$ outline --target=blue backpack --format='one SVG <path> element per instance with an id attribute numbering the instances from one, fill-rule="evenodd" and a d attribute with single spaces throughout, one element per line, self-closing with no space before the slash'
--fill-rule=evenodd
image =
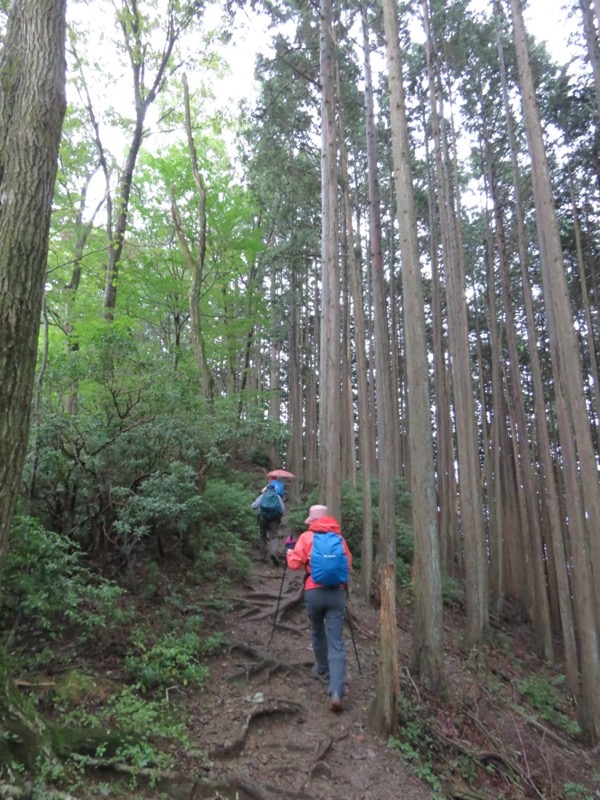
<path id="1" fill-rule="evenodd" d="M 347 556 L 344 551 L 342 538 L 339 534 L 332 532 L 315 532 L 310 557 L 310 572 L 312 580 L 325 586 L 332 587 L 347 583 L 349 573 Z"/>
<path id="2" fill-rule="evenodd" d="M 270 484 L 266 488 L 258 507 L 260 515 L 267 521 L 272 521 L 282 516 L 281 506 L 279 496 L 274 486 Z"/>

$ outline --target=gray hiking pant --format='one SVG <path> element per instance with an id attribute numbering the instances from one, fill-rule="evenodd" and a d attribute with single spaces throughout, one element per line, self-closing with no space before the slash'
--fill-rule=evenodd
<path id="1" fill-rule="evenodd" d="M 329 695 L 336 694 L 341 698 L 344 696 L 346 669 L 346 661 L 344 637 L 343 632 L 347 598 L 345 590 L 340 588 L 313 588 L 305 591 L 305 601 L 311 629 L 312 645 L 319 674 L 324 675 L 329 675 Z"/>
<path id="2" fill-rule="evenodd" d="M 269 550 L 269 555 L 273 554 L 277 555 L 279 531 L 282 518 L 279 517 L 274 520 L 268 521 L 259 515 L 258 519 L 259 529 L 259 553 L 261 558 L 264 559 L 267 557 L 267 550 Z"/>

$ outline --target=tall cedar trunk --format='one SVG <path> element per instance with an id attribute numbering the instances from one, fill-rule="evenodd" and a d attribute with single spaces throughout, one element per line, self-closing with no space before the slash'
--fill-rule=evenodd
<path id="1" fill-rule="evenodd" d="M 598 28 L 600 31 L 600 0 L 592 0 L 592 5 L 593 5 L 597 23 Z"/>
<path id="2" fill-rule="evenodd" d="M 583 25 L 589 59 L 592 67 L 598 115 L 600 115 L 600 48 L 592 10 L 590 0 L 579 0 L 583 21 Z M 597 21 L 600 27 L 600 15 Z"/>
<path id="3" fill-rule="evenodd" d="M 318 441 L 319 415 L 317 398 L 319 393 L 318 368 L 318 361 L 320 350 L 320 335 L 321 325 L 319 312 L 320 306 L 320 300 L 316 265 L 313 265 L 313 278 L 315 287 L 314 310 L 314 317 L 306 319 L 306 335 L 308 359 L 305 382 L 306 390 L 305 404 L 306 422 L 305 451 L 305 478 L 308 485 L 312 487 L 317 484 L 319 472 L 318 458 L 319 454 Z"/>
<path id="4" fill-rule="evenodd" d="M 600 658 L 598 619 L 600 608 L 600 542 L 597 534 L 600 523 L 600 490 L 589 422 L 586 412 L 580 361 L 573 323 L 548 166 L 527 47 L 526 34 L 519 0 L 511 0 L 517 59 L 526 129 L 532 164 L 533 188 L 540 253 L 543 290 L 550 340 L 562 461 L 566 487 L 566 500 L 573 567 L 576 578 L 572 585 L 581 652 L 581 697 L 580 712 L 582 726 L 593 742 L 600 737 Z"/>
<path id="5" fill-rule="evenodd" d="M 593 386 L 589 388 L 592 395 L 591 404 L 594 412 L 591 417 L 595 422 L 596 443 L 600 442 L 600 391 L 597 352 L 594 337 L 593 323 L 589 297 L 586 280 L 580 222 L 577 207 L 572 175 L 569 168 L 569 193 L 571 201 L 579 278 L 586 333 L 586 341 L 589 353 L 589 370 Z"/>
<path id="6" fill-rule="evenodd" d="M 350 192 L 341 83 L 338 70 L 337 79 L 339 108 L 340 148 L 340 174 L 348 248 L 347 255 L 350 289 L 352 298 L 353 316 L 355 339 L 354 343 L 356 366 L 359 448 L 359 457 L 362 497 L 362 526 L 360 579 L 363 596 L 368 600 L 371 594 L 373 574 L 373 521 L 370 455 L 372 431 L 369 410 L 365 340 L 365 323 L 361 275 L 354 244 L 354 230 Z"/>
<path id="7" fill-rule="evenodd" d="M 409 426 L 408 445 L 409 449 L 414 539 L 415 623 L 413 629 L 413 643 L 416 666 L 421 680 L 432 690 L 439 691 L 444 683 L 443 658 L 442 586 L 437 523 L 437 502 L 434 479 L 433 444 L 425 315 L 417 236 L 417 222 L 411 174 L 411 163 L 401 56 L 398 38 L 396 13 L 392 0 L 385 0 L 384 19 L 396 194 L 402 264 L 405 352 L 407 383 Z"/>
<path id="8" fill-rule="evenodd" d="M 468 328 L 462 248 L 460 242 L 460 225 L 455 216 L 447 167 L 448 160 L 437 108 L 437 95 L 434 76 L 434 45 L 430 28 L 428 2 L 423 0 L 423 13 L 427 38 L 427 59 L 438 186 L 440 193 L 439 205 L 447 292 L 449 341 L 451 357 L 459 471 L 459 493 L 462 529 L 464 539 L 465 591 L 467 622 L 466 641 L 470 647 L 479 643 L 487 626 L 488 605 L 487 584 L 487 569 L 480 484 L 481 474 L 477 448 L 477 436 L 469 350 Z"/>
<path id="9" fill-rule="evenodd" d="M 335 50 L 333 34 L 333 0 L 321 0 L 320 55 L 322 147 L 322 262 L 321 266 L 322 306 L 319 378 L 319 438 L 320 494 L 331 515 L 339 519 L 341 508 L 341 430 L 340 407 L 341 401 L 340 378 L 340 289 L 339 260 L 335 104 Z"/>
<path id="10" fill-rule="evenodd" d="M 546 582 L 544 549 L 539 518 L 539 511 L 535 489 L 535 471 L 530 449 L 521 383 L 518 347 L 511 294 L 503 222 L 496 177 L 489 144 L 490 137 L 485 135 L 486 172 L 493 203 L 496 241 L 508 354 L 508 369 L 509 405 L 515 449 L 514 461 L 516 476 L 517 501 L 522 519 L 522 557 L 518 559 L 525 565 L 525 576 L 531 586 L 527 585 L 528 615 L 533 623 L 538 653 L 550 662 L 553 657 L 553 649 L 549 602 Z"/>
<path id="11" fill-rule="evenodd" d="M 0 566 L 3 560 L 20 485 L 21 473 L 27 449 L 31 402 L 34 380 L 47 257 L 50 219 L 62 124 L 66 105 L 65 90 L 65 0 L 14 0 L 10 9 L 0 57 L 0 440 Z"/>
<path id="12" fill-rule="evenodd" d="M 438 522 L 441 551 L 442 569 L 449 575 L 457 575 L 457 568 L 460 573 L 460 549 L 457 542 L 458 536 L 458 522 L 456 512 L 456 487 L 454 461 L 454 453 L 446 361 L 446 349 L 444 339 L 444 327 L 442 315 L 442 289 L 439 272 L 438 259 L 438 228 L 435 211 L 434 186 L 429 148 L 429 136 L 425 120 L 423 122 L 425 137 L 426 159 L 428 175 L 428 208 L 430 235 L 430 254 L 432 270 L 432 301 L 433 353 L 437 454 Z"/>
<path id="13" fill-rule="evenodd" d="M 383 209 L 383 214 L 389 217 L 388 248 L 389 280 L 390 335 L 391 365 L 391 377 L 393 412 L 398 421 L 397 437 L 395 459 L 395 475 L 405 478 L 407 474 L 408 464 L 408 455 L 406 451 L 407 420 L 406 405 L 406 383 L 404 379 L 404 364 L 401 352 L 402 329 L 401 310 L 398 299 L 398 294 L 400 290 L 399 278 L 396 274 L 395 233 L 395 218 L 392 210 L 395 206 L 394 175 L 393 156 L 390 148 L 385 148 L 387 157 L 386 166 L 388 173 L 389 194 L 388 203 L 389 215 Z M 384 135 L 387 141 L 391 141 L 391 131 L 386 131 Z"/>
<path id="14" fill-rule="evenodd" d="M 272 422 L 279 423 L 281 418 L 280 355 L 280 343 L 277 334 L 278 326 L 277 279 L 278 269 L 274 262 L 271 266 L 270 281 L 270 324 L 271 336 L 269 344 L 270 351 L 269 366 L 269 418 Z M 270 455 L 271 464 L 273 468 L 279 467 L 279 453 L 272 447 Z"/>
<path id="15" fill-rule="evenodd" d="M 370 86 L 367 80 L 366 92 L 367 144 L 369 207 L 370 268 L 372 279 L 375 370 L 375 387 L 377 418 L 378 471 L 380 492 L 379 509 L 379 551 L 381 567 L 380 647 L 378 684 L 371 712 L 371 722 L 379 732 L 389 734 L 394 730 L 397 720 L 397 702 L 399 691 L 399 676 L 396 619 L 396 531 L 395 508 L 395 425 L 391 391 L 390 354 L 383 265 L 381 247 L 381 232 L 379 212 L 378 166 L 375 151 L 374 126 L 372 122 L 373 108 L 369 93 Z M 384 20 L 387 12 L 384 4 Z M 364 66 L 368 69 L 368 57 Z"/>
<path id="16" fill-rule="evenodd" d="M 300 289 L 297 268 L 292 263 L 291 280 L 291 288 L 292 300 L 289 339 L 289 396 L 288 407 L 290 434 L 286 458 L 286 466 L 296 477 L 289 490 L 290 498 L 294 501 L 299 501 L 299 487 L 303 480 L 303 464 L 302 441 L 303 422 L 302 395 L 302 384 L 299 367 L 300 361 L 300 310 L 302 306 L 300 299 Z"/>
<path id="17" fill-rule="evenodd" d="M 370 357 L 368 361 L 369 369 L 368 377 L 369 397 L 369 406 L 371 410 L 372 440 L 371 463 L 371 468 L 374 475 L 379 475 L 379 466 L 377 456 L 377 429 L 378 421 L 375 391 L 375 360 L 373 356 L 374 348 L 374 324 L 373 315 L 369 313 L 366 318 L 367 322 L 367 340 L 369 343 L 369 349 Z M 365 259 L 367 294 L 366 308 L 373 309 L 373 279 L 372 270 L 370 266 L 370 250 L 368 250 Z"/>
<path id="18" fill-rule="evenodd" d="M 496 309 L 495 283 L 494 278 L 492 249 L 488 215 L 486 215 L 487 296 L 489 340 L 490 344 L 489 360 L 491 376 L 491 403 L 486 408 L 483 366 L 483 357 L 481 353 L 481 337 L 477 328 L 476 335 L 479 355 L 482 413 L 485 428 L 485 421 L 491 413 L 491 420 L 487 457 L 484 461 L 488 496 L 487 501 L 489 511 L 490 589 L 490 601 L 493 612 L 499 617 L 502 609 L 506 576 L 503 553 L 505 539 L 504 534 L 503 519 L 505 494 L 502 480 L 500 439 L 502 427 L 506 424 L 501 412 L 503 405 L 501 401 L 502 385 L 500 370 L 500 348 Z M 508 580 L 512 579 L 509 573 Z"/>
<path id="19" fill-rule="evenodd" d="M 540 359 L 536 344 L 529 349 L 534 403 L 535 433 L 541 464 L 541 507 L 548 510 L 547 525 L 543 528 L 549 532 L 549 540 L 556 572 L 564 650 L 567 684 L 575 696 L 579 695 L 579 675 L 578 656 L 569 572 L 567 566 L 566 543 L 561 522 L 564 517 L 561 513 L 558 489 L 552 457 L 547 416 L 544 401 L 544 389 Z M 515 200 L 515 217 L 528 341 L 535 343 L 537 334 L 534 312 L 532 292 L 528 269 L 528 250 L 525 226 L 525 211 L 522 204 L 520 172 L 514 122 L 510 105 L 504 53 L 500 32 L 500 16 L 498 4 L 495 5 L 497 44 L 503 100 L 512 170 Z"/>
<path id="20" fill-rule="evenodd" d="M 342 378 L 341 389 L 342 396 L 341 415 L 342 420 L 341 435 L 342 480 L 349 480 L 355 489 L 357 482 L 354 407 L 352 385 L 352 359 L 349 280 L 348 271 L 348 252 L 354 245 L 348 240 L 347 228 L 344 224 L 344 241 L 345 257 L 343 261 L 342 286 L 342 333 L 341 374 Z"/>

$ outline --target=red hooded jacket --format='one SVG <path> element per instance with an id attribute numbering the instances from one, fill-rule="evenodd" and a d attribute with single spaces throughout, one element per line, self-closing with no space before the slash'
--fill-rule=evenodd
<path id="1" fill-rule="evenodd" d="M 340 531 L 339 523 L 332 517 L 324 516 L 311 523 L 307 531 L 303 532 L 299 537 L 295 545 L 294 549 L 287 552 L 287 561 L 288 567 L 292 570 L 299 570 L 305 567 L 307 574 L 305 585 L 305 590 L 317 588 L 322 588 L 322 585 L 313 581 L 310 575 L 310 560 L 315 532 L 333 532 L 339 534 L 343 544 L 343 548 L 348 560 L 348 568 L 351 569 L 352 565 L 352 556 L 347 544 Z"/>

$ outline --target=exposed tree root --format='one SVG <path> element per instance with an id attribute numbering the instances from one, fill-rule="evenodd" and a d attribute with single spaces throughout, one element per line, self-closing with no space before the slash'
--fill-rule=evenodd
<path id="1" fill-rule="evenodd" d="M 448 800 L 497 800 L 494 796 L 484 793 L 478 792 L 466 787 L 459 786 L 453 783 L 449 783 L 444 788 L 444 795 L 450 799 Z"/>
<path id="2" fill-rule="evenodd" d="M 209 777 L 197 776 L 193 778 L 180 773 L 152 768 L 137 768 L 124 763 L 87 758 L 81 762 L 89 768 L 129 775 L 147 780 L 153 785 L 172 791 L 176 787 L 186 787 L 186 796 L 192 800 L 210 796 L 213 799 L 221 791 L 225 792 L 233 788 L 243 791 L 245 795 L 256 800 L 313 800 L 312 796 L 303 791 L 287 791 L 278 787 L 262 786 L 236 773 L 229 774 L 213 779 Z M 2 793 L 3 786 L 0 786 L 0 799 L 5 800 L 17 800 L 29 796 L 28 792 L 10 787 L 11 793 Z M 44 796 L 51 800 L 77 800 L 71 796 L 56 792 Z"/>
<path id="3" fill-rule="evenodd" d="M 261 786 L 250 781 L 240 776 L 232 775 L 229 779 L 230 784 L 236 788 L 240 788 L 254 800 L 313 800 L 313 796 L 307 793 L 302 789 L 298 791 L 289 790 L 285 790 L 280 787 L 266 786 Z"/>
<path id="4" fill-rule="evenodd" d="M 243 678 L 248 679 L 261 673 L 266 672 L 268 678 L 279 672 L 289 673 L 292 672 L 301 675 L 307 663 L 297 663 L 291 664 L 283 662 L 264 652 L 260 652 L 250 646 L 243 643 L 234 642 L 230 645 L 229 652 L 239 651 L 255 660 L 257 663 L 246 667 L 228 678 L 230 682 Z"/>
<path id="5" fill-rule="evenodd" d="M 317 771 L 324 768 L 330 774 L 332 769 L 322 760 L 332 747 L 334 741 L 333 737 L 329 737 L 322 742 L 319 742 L 317 746 L 316 752 L 309 766 L 307 776 L 300 788 L 303 790 L 310 788 L 312 780 Z"/>
<path id="6" fill-rule="evenodd" d="M 254 800 L 313 800 L 312 796 L 307 794 L 303 791 L 297 792 L 290 790 L 282 789 L 278 786 L 261 786 L 238 775 L 232 775 L 229 779 L 232 786 L 245 792 Z"/>
<path id="7" fill-rule="evenodd" d="M 244 748 L 249 732 L 251 725 L 258 719 L 262 717 L 283 714 L 283 715 L 300 713 L 303 709 L 302 705 L 286 700 L 275 701 L 277 705 L 258 708 L 252 711 L 246 718 L 241 734 L 234 740 L 228 743 L 219 746 L 211 752 L 211 757 L 223 759 L 237 756 Z"/>
<path id="8" fill-rule="evenodd" d="M 290 592 L 290 587 L 281 595 L 252 589 L 249 597 L 238 600 L 237 607 L 241 609 L 239 613 L 241 618 L 255 620 L 261 620 L 274 617 L 277 612 L 277 621 L 279 625 L 284 614 L 299 604 L 303 597 L 304 586 L 301 584 Z"/>

